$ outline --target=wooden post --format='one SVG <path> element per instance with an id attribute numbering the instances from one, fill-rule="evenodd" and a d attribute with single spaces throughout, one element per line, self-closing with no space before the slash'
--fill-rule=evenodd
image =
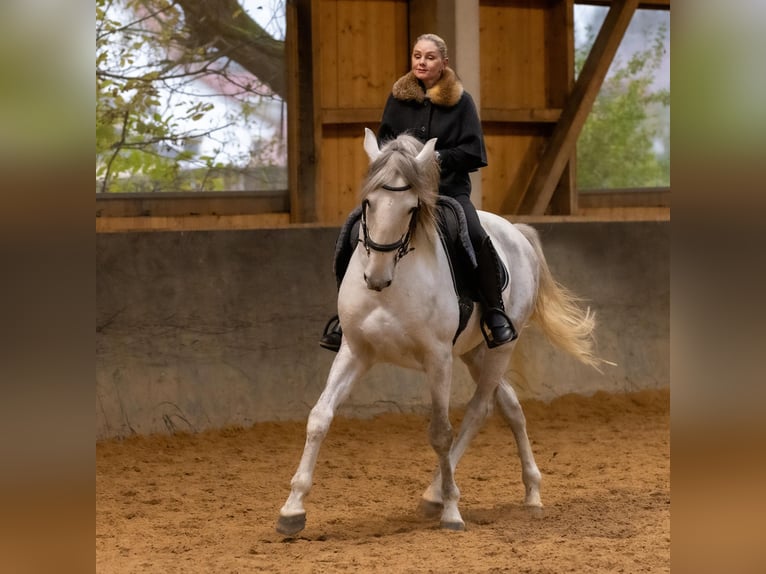
<path id="1" fill-rule="evenodd" d="M 318 175 L 314 135 L 315 113 L 313 81 L 312 0 L 289 0 L 287 4 L 287 36 L 288 94 L 287 98 L 288 112 L 288 185 L 290 192 L 290 223 L 317 222 L 317 207 L 316 203 Z"/>
<path id="2" fill-rule="evenodd" d="M 640 0 L 614 0 L 580 74 L 564 107 L 560 118 L 554 129 L 553 133 L 521 202 L 520 214 L 543 215 L 568 162 L 575 149 L 575 144 L 599 91 L 611 63 Z"/>

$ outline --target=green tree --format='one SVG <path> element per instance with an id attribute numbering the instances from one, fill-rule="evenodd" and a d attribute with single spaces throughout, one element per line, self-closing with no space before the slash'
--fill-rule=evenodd
<path id="1" fill-rule="evenodd" d="M 219 136 L 236 121 L 248 126 L 275 100 L 283 100 L 286 90 L 283 41 L 272 36 L 245 12 L 236 0 L 96 0 L 96 165 L 97 191 L 220 189 L 223 180 L 219 173 L 226 165 L 222 158 L 225 141 L 211 153 L 201 154 L 197 148 L 201 139 Z M 239 101 L 236 111 L 214 126 L 209 121 L 214 104 L 210 93 L 201 93 L 193 87 L 201 80 L 220 86 L 222 92 Z M 268 163 L 274 159 L 276 142 L 268 142 L 239 159 L 239 164 Z"/>
<path id="2" fill-rule="evenodd" d="M 580 189 L 612 189 L 669 185 L 669 89 L 651 89 L 663 59 L 668 28 L 662 23 L 656 30 L 652 39 L 647 29 L 643 32 L 648 48 L 635 52 L 627 62 L 615 61 L 606 78 L 578 140 L 577 147 L 577 184 Z M 581 70 L 596 34 L 590 26 L 587 41 L 576 50 L 576 71 Z M 659 141 L 661 150 L 655 149 Z"/>

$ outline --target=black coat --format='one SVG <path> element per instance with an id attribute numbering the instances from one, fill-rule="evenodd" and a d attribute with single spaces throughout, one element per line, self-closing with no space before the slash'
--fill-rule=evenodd
<path id="1" fill-rule="evenodd" d="M 470 194 L 471 188 L 469 173 L 487 165 L 486 153 L 481 125 L 473 99 L 464 89 L 451 68 L 446 68 L 442 77 L 428 92 L 411 72 L 399 79 L 395 84 L 385 106 L 378 134 L 380 143 L 406 132 L 425 142 L 432 138 L 437 137 L 435 149 L 439 152 L 441 171 L 439 193 L 453 197 L 462 194 Z"/>

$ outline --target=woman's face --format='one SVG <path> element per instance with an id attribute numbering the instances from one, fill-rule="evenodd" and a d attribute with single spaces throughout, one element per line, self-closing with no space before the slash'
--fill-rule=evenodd
<path id="1" fill-rule="evenodd" d="M 414 45 L 411 58 L 412 66 L 412 71 L 416 78 L 422 81 L 427 88 L 432 87 L 439 79 L 447 63 L 447 59 L 442 59 L 441 55 L 435 43 L 429 40 L 421 40 Z"/>

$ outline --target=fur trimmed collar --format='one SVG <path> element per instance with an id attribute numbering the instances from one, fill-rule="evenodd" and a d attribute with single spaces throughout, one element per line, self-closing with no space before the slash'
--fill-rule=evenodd
<path id="1" fill-rule="evenodd" d="M 457 104 L 464 91 L 462 84 L 453 70 L 449 67 L 445 67 L 442 77 L 425 93 L 422 86 L 411 71 L 395 82 L 392 89 L 393 96 L 399 100 L 414 100 L 420 103 L 427 97 L 436 105 L 451 107 Z"/>

